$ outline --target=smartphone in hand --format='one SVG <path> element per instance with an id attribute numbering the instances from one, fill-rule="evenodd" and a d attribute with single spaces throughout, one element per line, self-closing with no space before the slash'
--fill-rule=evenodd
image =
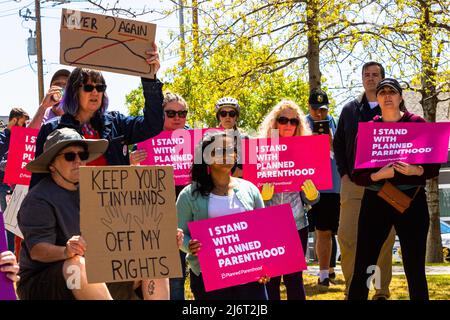
<path id="1" fill-rule="evenodd" d="M 313 123 L 313 127 L 312 129 L 313 133 L 320 134 L 329 134 L 330 132 L 329 124 L 329 120 L 321 120 L 319 121 L 314 121 Z"/>

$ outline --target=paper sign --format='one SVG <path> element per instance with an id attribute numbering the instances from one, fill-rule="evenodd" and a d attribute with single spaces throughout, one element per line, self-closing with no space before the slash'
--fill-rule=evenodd
<path id="1" fill-rule="evenodd" d="M 210 291 L 256 281 L 262 276 L 268 276 L 272 277 L 297 272 L 307 268 L 302 247 L 290 204 L 285 204 L 256 210 L 188 223 L 192 238 L 200 241 L 202 246 L 198 256 L 206 291 Z"/>
<path id="2" fill-rule="evenodd" d="M 300 187 L 306 179 L 311 179 L 318 190 L 325 190 L 333 188 L 330 156 L 329 135 L 317 135 L 313 136 L 302 136 L 288 137 L 275 139 L 246 139 L 242 141 L 245 149 L 245 159 L 243 169 L 243 178 L 252 182 L 261 190 L 264 183 L 274 183 L 275 188 L 274 193 L 300 191 Z"/>
<path id="3" fill-rule="evenodd" d="M 5 171 L 4 182 L 10 184 L 14 184 L 29 185 L 31 178 L 31 172 L 25 169 L 26 164 L 35 159 L 36 141 L 39 129 L 37 129 L 15 126 L 11 128 L 11 138 L 8 153 L 8 157 Z"/>
<path id="4" fill-rule="evenodd" d="M 174 173 L 175 185 L 186 185 L 191 182 L 190 171 L 193 163 L 195 147 L 206 132 L 217 131 L 220 129 L 198 129 L 190 130 L 178 129 L 180 130 L 168 131 L 164 131 L 152 138 L 137 144 L 137 149 L 146 149 L 148 156 L 141 164 L 146 165 L 169 165 L 174 167 Z"/>
<path id="5" fill-rule="evenodd" d="M 177 222 L 175 202 L 175 191 L 173 181 L 173 168 L 166 166 L 131 166 L 106 166 L 102 167 L 80 167 L 80 221 L 81 233 L 87 242 L 88 248 L 85 255 L 88 283 L 130 281 L 152 278 L 161 278 L 178 277 L 182 275 L 176 238 Z"/>
<path id="6" fill-rule="evenodd" d="M 61 18 L 60 33 L 60 63 L 66 65 L 89 68 L 150 78 L 154 78 L 154 70 L 146 61 L 146 51 L 152 51 L 152 44 L 155 40 L 156 28 L 155 24 L 109 16 L 73 10 L 63 9 Z"/>
<path id="7" fill-rule="evenodd" d="M 447 163 L 450 131 L 450 122 L 430 123 L 390 123 L 368 122 L 366 123 L 359 123 L 358 131 L 357 146 L 355 165 L 355 169 L 366 168 L 379 168 L 396 161 L 400 161 L 412 164 L 443 163 Z"/>
<path id="8" fill-rule="evenodd" d="M 13 283 L 10 279 L 6 277 L 6 273 L 2 272 L 0 272 L 0 300 L 16 300 L 16 295 L 14 289 Z M 8 250 L 7 247 L 6 233 L 5 231 L 3 218 L 3 214 L 4 213 L 0 212 L 0 253 L 1 253 Z"/>
<path id="9" fill-rule="evenodd" d="M 9 231 L 13 233 L 17 236 L 23 239 L 24 237 L 18 225 L 17 216 L 19 210 L 24 199 L 28 192 L 29 186 L 27 185 L 16 185 L 12 194 L 10 200 L 4 213 L 5 228 Z"/>

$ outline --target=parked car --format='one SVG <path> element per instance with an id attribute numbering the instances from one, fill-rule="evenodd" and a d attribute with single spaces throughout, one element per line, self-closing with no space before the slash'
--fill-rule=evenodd
<path id="1" fill-rule="evenodd" d="M 450 224 L 441 218 L 440 222 L 442 245 L 444 255 L 444 259 L 450 263 Z M 308 244 L 308 249 L 306 257 L 308 262 L 317 262 L 317 258 L 315 254 L 314 246 L 315 244 L 315 240 L 314 233 L 309 233 Z M 399 240 L 397 235 L 395 241 L 393 248 L 393 262 L 402 262 L 401 253 L 401 249 Z M 339 262 L 341 259 L 339 245 L 337 247 L 337 261 Z"/>

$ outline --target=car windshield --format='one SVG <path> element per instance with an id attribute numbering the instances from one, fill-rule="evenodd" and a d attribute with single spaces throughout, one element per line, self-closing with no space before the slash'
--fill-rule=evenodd
<path id="1" fill-rule="evenodd" d="M 442 221 L 441 221 L 440 225 L 441 233 L 442 234 L 450 233 L 450 225 Z"/>

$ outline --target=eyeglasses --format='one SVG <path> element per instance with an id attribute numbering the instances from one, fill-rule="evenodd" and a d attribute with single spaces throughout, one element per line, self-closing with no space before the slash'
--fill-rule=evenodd
<path id="1" fill-rule="evenodd" d="M 188 111 L 186 110 L 179 111 L 171 110 L 165 110 L 165 112 L 168 118 L 174 118 L 177 114 L 179 118 L 186 118 Z"/>
<path id="2" fill-rule="evenodd" d="M 94 86 L 95 85 L 88 84 L 84 84 L 83 86 L 82 84 L 83 90 L 83 91 L 87 92 L 91 92 L 95 89 L 94 88 L 98 91 L 96 92 L 104 92 L 106 90 L 107 86 L 106 84 L 98 84 Z"/>
<path id="3" fill-rule="evenodd" d="M 89 154 L 90 155 L 88 151 L 84 151 L 80 152 L 71 152 L 61 153 L 56 156 L 64 155 L 64 159 L 69 162 L 74 162 L 77 155 L 79 157 L 81 161 L 85 161 L 89 158 Z"/>
<path id="4" fill-rule="evenodd" d="M 226 117 L 227 115 L 231 117 L 232 118 L 236 117 L 237 113 L 237 112 L 233 110 L 229 111 L 228 111 L 223 110 L 219 112 L 219 115 L 222 117 Z"/>
<path id="5" fill-rule="evenodd" d="M 286 125 L 289 121 L 291 125 L 298 126 L 300 122 L 301 121 L 297 118 L 292 118 L 290 119 L 282 116 L 277 118 L 277 121 L 279 124 Z"/>

